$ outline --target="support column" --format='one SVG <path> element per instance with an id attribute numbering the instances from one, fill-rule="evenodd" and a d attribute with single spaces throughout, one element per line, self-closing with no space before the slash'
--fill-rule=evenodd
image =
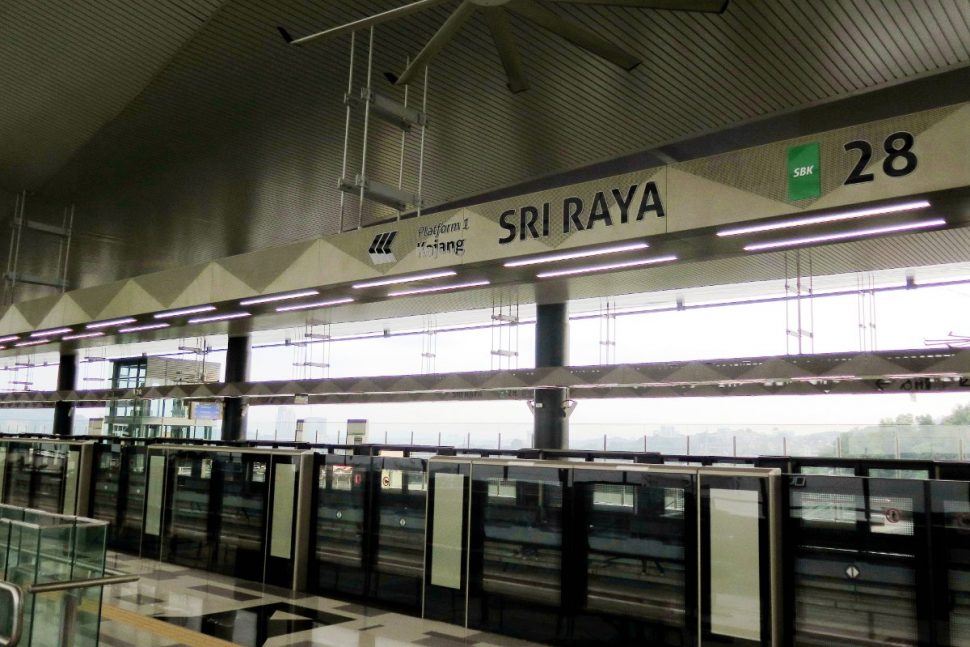
<path id="1" fill-rule="evenodd" d="M 246 336 L 228 337 L 225 377 L 225 382 L 243 382 L 249 380 L 249 373 L 248 369 L 250 349 L 250 339 Z M 224 403 L 222 429 L 222 440 L 244 440 L 246 435 L 246 422 L 243 409 L 243 399 L 239 397 L 226 397 Z"/>
<path id="2" fill-rule="evenodd" d="M 55 403 L 52 434 L 62 436 L 70 436 L 73 432 L 73 426 L 75 402 L 59 401 Z M 78 363 L 78 359 L 75 353 L 60 355 L 57 379 L 57 390 L 75 390 Z"/>
<path id="3" fill-rule="evenodd" d="M 568 321 L 567 304 L 537 305 L 537 314 L 535 348 L 537 368 L 561 367 L 566 365 L 568 358 Z M 534 447 L 538 449 L 568 449 L 568 420 L 563 406 L 567 396 L 567 390 L 560 388 L 535 389 L 534 402 Z"/>

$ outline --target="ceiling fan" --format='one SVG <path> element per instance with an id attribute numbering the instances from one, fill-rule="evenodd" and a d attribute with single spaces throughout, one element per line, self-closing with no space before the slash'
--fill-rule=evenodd
<path id="1" fill-rule="evenodd" d="M 523 63 L 510 28 L 509 14 L 523 18 L 583 49 L 629 71 L 642 62 L 637 55 L 594 31 L 576 19 L 557 13 L 538 0 L 463 0 L 400 75 L 390 79 L 397 85 L 407 85 L 457 33 L 473 14 L 481 13 L 496 44 L 501 61 L 507 76 L 509 89 L 515 93 L 529 89 Z M 277 28 L 289 45 L 301 45 L 315 40 L 330 38 L 376 25 L 429 9 L 453 0 L 417 0 L 408 4 L 368 17 L 299 38 L 294 38 L 282 27 Z M 562 4 L 576 4 L 719 13 L 725 10 L 730 0 L 550 0 Z"/>

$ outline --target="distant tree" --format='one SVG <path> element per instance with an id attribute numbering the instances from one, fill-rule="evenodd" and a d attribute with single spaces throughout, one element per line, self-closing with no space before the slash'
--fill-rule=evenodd
<path id="1" fill-rule="evenodd" d="M 926 426 L 930 426 L 935 424 L 933 419 L 931 415 L 926 414 L 916 416 L 915 421 L 916 425 Z"/>
<path id="2" fill-rule="evenodd" d="M 950 425 L 970 425 L 970 404 L 957 405 L 950 414 L 942 418 L 941 424 Z"/>
<path id="3" fill-rule="evenodd" d="M 898 414 L 895 419 L 895 425 L 912 425 L 916 422 L 915 418 L 913 414 Z"/>

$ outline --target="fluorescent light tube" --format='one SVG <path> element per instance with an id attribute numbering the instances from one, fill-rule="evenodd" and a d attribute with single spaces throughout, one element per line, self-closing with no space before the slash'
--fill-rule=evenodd
<path id="1" fill-rule="evenodd" d="M 716 232 L 718 237 L 732 236 L 769 231 L 816 224 L 848 220 L 872 216 L 903 212 L 926 208 L 932 205 L 926 200 L 917 200 L 889 205 L 885 205 L 804 217 L 747 226 L 733 227 Z"/>
<path id="2" fill-rule="evenodd" d="M 0 343 L 19 340 L 21 338 L 17 335 L 10 335 L 8 336 L 0 337 Z"/>
<path id="3" fill-rule="evenodd" d="M 64 341 L 89 338 L 102 336 L 106 333 L 102 332 L 88 332 L 90 333 L 85 333 L 65 336 L 61 338 L 63 342 Z M 134 322 L 134 319 L 130 320 Z"/>
<path id="4" fill-rule="evenodd" d="M 648 243 L 644 242 L 632 243 L 597 249 L 572 252 L 567 252 L 555 254 L 520 260 L 511 261 L 504 263 L 504 267 L 518 267 L 551 262 L 581 258 L 644 249 L 649 247 Z"/>
<path id="5" fill-rule="evenodd" d="M 49 330 L 33 332 L 30 336 L 33 338 L 53 336 L 72 332 L 72 328 L 59 328 Z"/>
<path id="6" fill-rule="evenodd" d="M 92 323 L 85 326 L 85 328 L 91 330 L 126 324 L 135 323 L 138 319 L 131 317 L 124 318 Z"/>
<path id="7" fill-rule="evenodd" d="M 342 298 L 315 302 L 288 306 L 284 306 L 276 308 L 276 312 L 284 312 L 301 310 L 328 307 L 353 302 L 355 299 L 347 297 L 348 298 Z"/>
<path id="8" fill-rule="evenodd" d="M 486 280 L 482 280 L 463 283 L 422 288 L 391 292 L 386 295 L 390 297 L 405 296 L 409 295 L 430 293 L 468 288 L 490 285 L 490 281 Z"/>
<path id="9" fill-rule="evenodd" d="M 40 340 L 19 342 L 13 345 L 16 347 L 20 347 L 31 346 L 48 343 L 52 342 L 54 340 L 44 339 L 40 339 Z"/>
<path id="10" fill-rule="evenodd" d="M 188 324 L 196 324 L 222 321 L 250 317 L 252 313 L 246 312 L 237 312 L 233 313 L 194 318 L 188 320 Z"/>
<path id="11" fill-rule="evenodd" d="M 631 261 L 569 269 L 544 272 L 537 274 L 537 278 L 551 278 L 619 269 L 624 269 L 667 262 L 676 261 L 677 255 L 666 255 L 647 259 L 639 259 Z"/>
<path id="12" fill-rule="evenodd" d="M 295 292 L 251 298 L 242 300 L 238 303 L 242 306 L 245 306 L 271 302 L 281 301 L 305 297 L 318 295 L 320 291 L 313 289 Z"/>
<path id="13" fill-rule="evenodd" d="M 189 307 L 175 310 L 165 311 L 154 314 L 154 319 L 163 319 L 177 317 L 183 315 L 195 314 L 214 311 L 217 307 L 210 305 L 203 305 L 201 306 Z"/>
<path id="14" fill-rule="evenodd" d="M 887 226 L 825 234 L 815 235 L 783 240 L 749 244 L 744 246 L 744 251 L 757 251 L 839 240 L 875 236 L 898 232 L 930 228 L 946 225 L 946 221 L 941 218 L 933 219 Z"/>
<path id="15" fill-rule="evenodd" d="M 150 324 L 130 327 L 120 328 L 117 332 L 122 333 L 139 332 L 143 331 L 161 329 L 170 327 L 170 324 L 166 323 L 159 323 L 155 324 Z"/>
<path id="16" fill-rule="evenodd" d="M 457 271 L 451 270 L 442 270 L 444 271 L 431 272 L 422 274 L 403 277 L 399 277 L 360 282 L 352 285 L 352 289 L 358 289 L 406 283 L 410 282 L 455 276 Z"/>

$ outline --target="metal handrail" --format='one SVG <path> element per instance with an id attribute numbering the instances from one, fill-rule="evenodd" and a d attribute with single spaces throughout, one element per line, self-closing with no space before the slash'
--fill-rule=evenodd
<path id="1" fill-rule="evenodd" d="M 11 628 L 9 636 L 0 636 L 0 647 L 14 647 L 19 644 L 23 630 L 24 602 L 24 593 L 22 589 L 15 585 L 4 581 L 0 581 L 0 591 L 4 591 L 10 594 L 13 602 L 13 607 L 11 611 Z"/>
<path id="2" fill-rule="evenodd" d="M 32 594 L 64 591 L 97 586 L 104 586 L 134 582 L 139 580 L 141 576 L 122 574 L 98 578 L 93 578 L 44 583 L 30 585 L 27 589 L 27 592 Z M 3 643 L 0 643 L 0 647 L 4 647 Z"/>

